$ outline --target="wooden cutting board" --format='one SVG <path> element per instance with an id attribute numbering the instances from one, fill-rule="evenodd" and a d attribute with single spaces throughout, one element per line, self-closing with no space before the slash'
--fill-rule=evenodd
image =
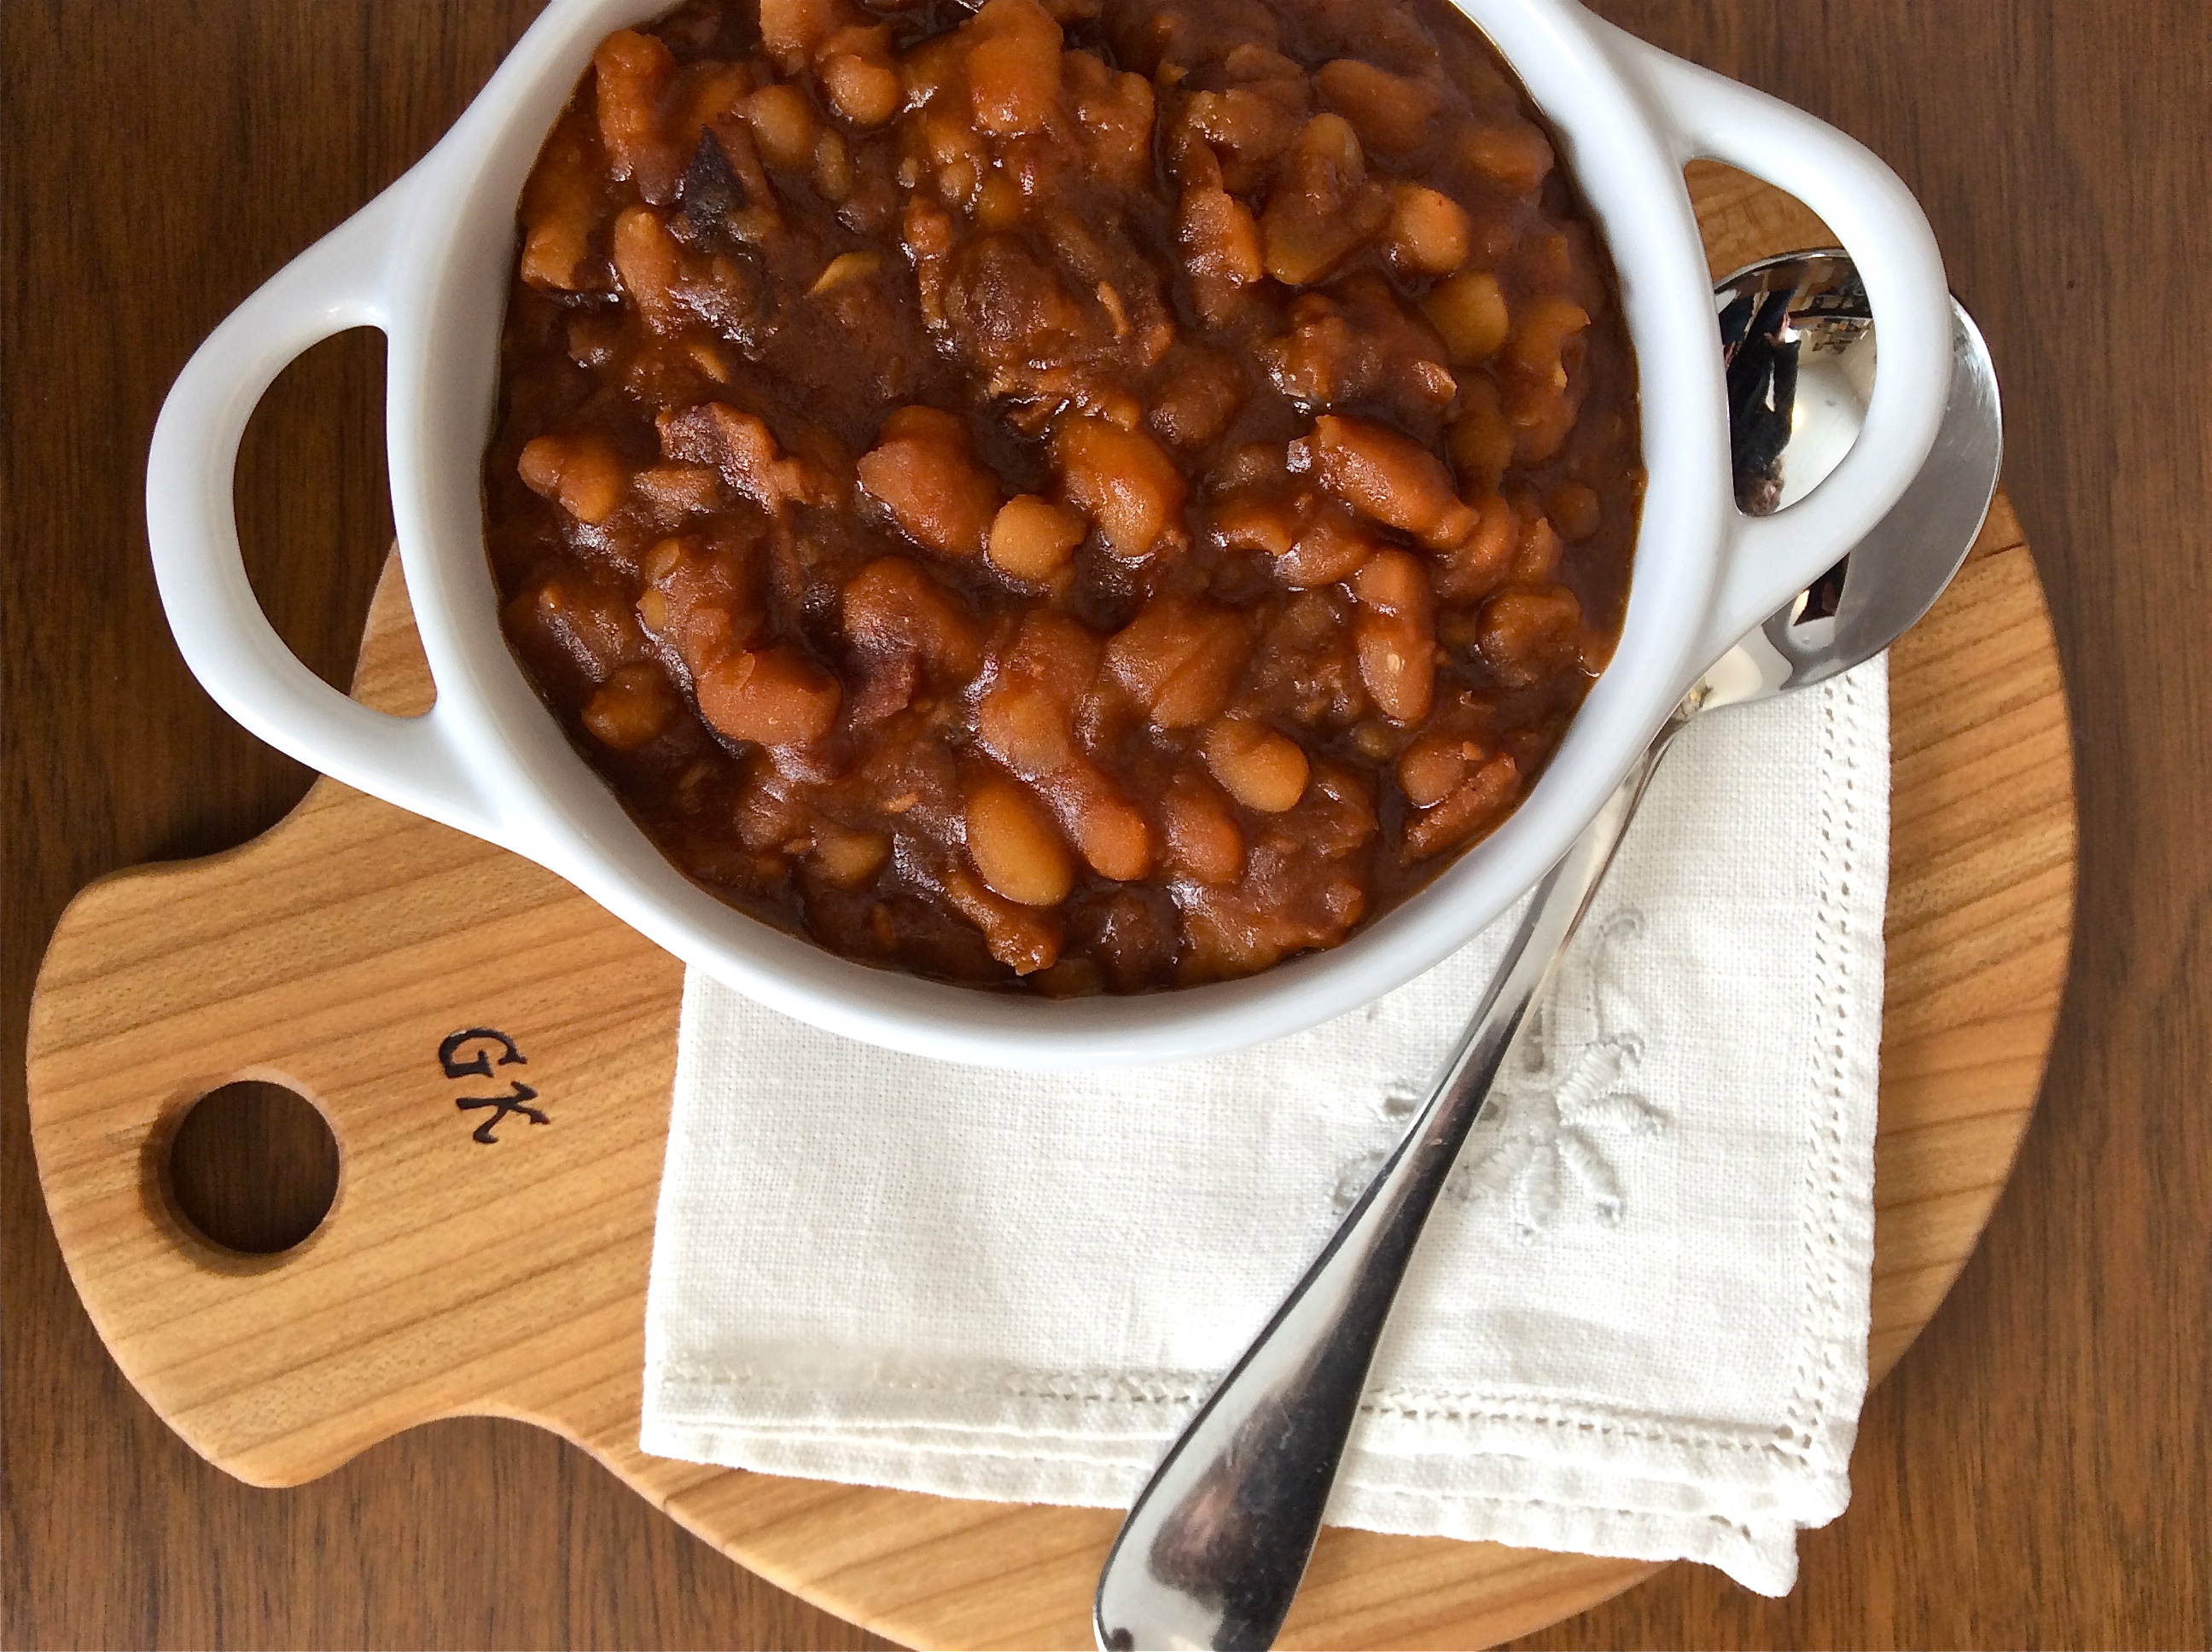
<path id="1" fill-rule="evenodd" d="M 674 1056 L 681 967 L 548 872 L 325 779 L 270 833 L 222 856 L 123 872 L 86 889 L 63 915 L 43 963 L 29 1026 L 30 1110 L 40 1174 L 64 1257 L 111 1354 L 157 1412 L 210 1461 L 258 1485 L 296 1485 L 415 1423 L 466 1412 L 519 1417 L 563 1434 L 732 1558 L 830 1610 L 912 1645 L 1086 1646 L 1090 1590 L 1119 1519 L 1114 1511 L 989 1504 L 744 1473 L 647 1457 L 636 1449 L 645 1286 Z M 2033 1106 L 2065 973 L 2075 867 L 2070 750 L 2057 653 L 2027 550 L 2002 495 L 1972 557 L 1938 609 L 1894 651 L 1891 683 L 1894 782 L 1871 1363 L 1884 1373 L 1931 1315 L 1977 1241 Z M 1284 1635 L 1285 1645 L 1457 1645 L 1499 1640 L 1569 1615 L 1651 1574 L 1652 1564 L 1330 1529 Z M 311 1237 L 276 1256 L 245 1256 L 210 1244 L 180 1216 L 167 1172 L 170 1140 L 196 1098 L 240 1078 L 280 1083 L 312 1100 L 336 1133 L 343 1166 L 335 1205 Z M 1699 166 L 1692 177 L 1716 268 L 1829 237 L 1799 206 L 1737 174 Z M 431 695 L 395 559 L 376 593 L 353 692 L 382 710 L 420 711 Z"/>

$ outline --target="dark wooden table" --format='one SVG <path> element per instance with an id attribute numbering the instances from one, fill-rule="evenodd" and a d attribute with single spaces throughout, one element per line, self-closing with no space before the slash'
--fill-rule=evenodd
<path id="1" fill-rule="evenodd" d="M 2080 743 L 2081 906 L 2073 976 L 2041 1109 L 1992 1228 L 1948 1304 L 1866 1411 L 1848 1515 L 1806 1540 L 1797 1593 L 1770 1603 L 1690 1566 L 1537 1638 L 1542 1644 L 2203 1644 L 2212 1634 L 2212 38 L 2202 1 L 1604 0 L 1601 10 L 1666 46 L 1795 101 L 1862 137 L 1895 165 L 1928 206 L 1958 289 L 1987 330 L 2006 390 L 2010 488 L 2054 606 Z M 404 169 L 454 118 L 536 9 L 530 0 L 228 0 L 93 4 L 14 0 L 0 11 L 4 218 L 4 1360 L 0 1362 L 0 1642 L 9 1646 L 859 1646 L 881 1643 L 749 1576 L 681 1533 L 578 1454 L 520 1425 L 468 1420 L 416 1430 L 297 1491 L 250 1491 L 193 1458 L 117 1376 L 73 1294 L 45 1223 L 26 1135 L 21 1057 L 27 999 L 44 937 L 72 891 L 109 869 L 229 846 L 277 819 L 309 777 L 230 725 L 185 674 L 162 625 L 143 546 L 142 463 L 158 400 L 192 346 L 264 276 Z M 343 679 L 390 525 L 381 492 L 379 345 L 358 334 L 320 347 L 281 380 L 251 433 L 237 487 L 251 568 L 279 629 L 325 677 Z"/>

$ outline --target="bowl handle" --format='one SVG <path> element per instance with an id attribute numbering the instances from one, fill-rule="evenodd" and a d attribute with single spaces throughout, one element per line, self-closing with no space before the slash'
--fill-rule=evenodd
<path id="1" fill-rule="evenodd" d="M 387 254 L 405 211 L 403 179 L 292 261 L 231 313 L 193 354 L 167 397 L 149 444 L 146 489 L 147 525 L 157 584 L 172 631 L 190 669 L 222 708 L 258 738 L 344 783 L 479 837 L 498 841 L 498 816 L 473 780 L 444 703 L 417 717 L 374 712 L 325 683 L 299 660 L 269 623 L 246 578 L 234 519 L 234 476 L 240 443 L 251 413 L 281 369 L 315 343 L 359 325 L 388 331 Z"/>
<path id="2" fill-rule="evenodd" d="M 1656 48 L 1612 25 L 1599 22 L 1596 34 L 1623 73 L 1646 90 L 1681 162 L 1705 157 L 1732 164 L 1799 197 L 1832 228 L 1863 276 L 1879 335 L 1879 362 L 1865 422 L 1841 465 L 1806 496 L 1768 517 L 1735 516 L 1731 547 L 1712 607 L 1701 658 L 1716 659 L 1840 559 L 1888 513 L 1920 469 L 1933 446 L 1947 399 L 1952 369 L 1951 307 L 1940 253 L 1919 204 L 1892 171 L 1856 141 L 1794 106 Z"/>

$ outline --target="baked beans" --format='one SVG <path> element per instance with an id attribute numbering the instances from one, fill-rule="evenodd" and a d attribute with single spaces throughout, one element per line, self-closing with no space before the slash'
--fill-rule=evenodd
<path id="1" fill-rule="evenodd" d="M 1619 637 L 1641 493 L 1634 370 L 1607 258 L 1544 127 L 1493 52 L 1456 12 L 1417 0 L 701 0 L 604 41 L 527 180 L 485 489 L 488 542 L 513 649 L 580 750 L 674 864 L 731 903 L 848 956 L 943 979 L 1058 993 L 1136 991 L 1242 975 L 1344 939 L 1496 826 L 1527 793 Z"/>

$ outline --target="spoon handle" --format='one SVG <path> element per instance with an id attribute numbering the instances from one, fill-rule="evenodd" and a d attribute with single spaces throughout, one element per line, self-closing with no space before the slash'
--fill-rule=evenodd
<path id="1" fill-rule="evenodd" d="M 1525 1017 L 1589 906 L 1660 759 L 1688 713 L 1677 712 L 1555 868 L 1539 884 L 1483 1001 L 1446 1062 L 1427 1102 L 1307 1272 L 1170 1450 L 1130 1511 L 1102 1573 L 1093 1614 L 1097 1642 L 1104 1649 L 1265 1649 L 1273 1643 L 1307 1565 L 1381 1334 L 1414 1246 Z"/>

